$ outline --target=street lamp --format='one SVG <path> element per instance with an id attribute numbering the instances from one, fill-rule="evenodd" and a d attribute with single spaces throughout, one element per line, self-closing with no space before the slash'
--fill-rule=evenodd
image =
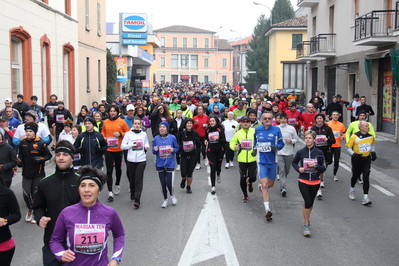
<path id="1" fill-rule="evenodd" d="M 255 5 L 259 5 L 267 8 L 270 12 L 270 26 L 272 26 L 272 13 L 271 9 L 267 6 L 263 4 L 255 2 L 252 3 Z"/>
<path id="2" fill-rule="evenodd" d="M 240 63 L 240 83 L 242 83 L 242 41 L 240 44 L 240 52 L 239 50 L 240 57 L 240 61 L 239 59 Z M 234 30 L 230 29 L 231 32 L 235 32 L 235 33 L 239 34 L 241 42 L 242 40 L 242 35 L 238 32 Z"/>

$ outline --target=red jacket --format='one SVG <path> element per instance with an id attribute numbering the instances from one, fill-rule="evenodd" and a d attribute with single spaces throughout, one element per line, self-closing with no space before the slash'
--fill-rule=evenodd
<path id="1" fill-rule="evenodd" d="M 310 114 L 306 112 L 300 115 L 300 119 L 299 121 L 301 126 L 304 126 L 304 132 L 308 131 L 307 130 L 315 125 L 315 116 L 317 113 Z"/>
<path id="2" fill-rule="evenodd" d="M 209 122 L 209 118 L 207 115 L 203 114 L 204 115 L 198 115 L 193 117 L 194 123 L 193 127 L 196 132 L 198 133 L 199 137 L 205 137 L 206 135 L 206 131 L 208 127 Z M 206 127 L 204 127 L 204 124 L 206 124 Z"/>
<path id="3" fill-rule="evenodd" d="M 295 128 L 298 132 L 298 127 L 300 125 L 295 123 L 297 122 L 299 123 L 300 118 L 301 114 L 299 110 L 297 110 L 294 112 L 293 112 L 289 109 L 285 111 L 285 115 L 286 113 L 288 117 L 288 124 L 295 127 Z"/>

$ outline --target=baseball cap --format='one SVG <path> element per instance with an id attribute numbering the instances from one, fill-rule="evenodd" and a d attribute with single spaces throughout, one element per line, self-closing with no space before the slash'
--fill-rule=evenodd
<path id="1" fill-rule="evenodd" d="M 8 119 L 4 116 L 0 116 L 0 121 L 7 121 Z"/>
<path id="2" fill-rule="evenodd" d="M 11 98 L 6 98 L 4 102 L 7 103 L 12 103 L 12 102 Z"/>
<path id="3" fill-rule="evenodd" d="M 341 98 L 343 97 L 339 94 L 335 95 L 339 98 Z"/>
<path id="4" fill-rule="evenodd" d="M 219 94 L 216 94 L 212 97 L 216 98 L 219 98 Z"/>
<path id="5" fill-rule="evenodd" d="M 135 109 L 134 105 L 130 104 L 126 106 L 128 107 L 126 109 L 127 111 L 134 110 Z"/>
<path id="6" fill-rule="evenodd" d="M 243 116 L 242 118 L 241 116 L 240 123 L 246 121 L 250 121 L 249 117 L 247 116 Z"/>
<path id="7" fill-rule="evenodd" d="M 241 101 L 239 101 L 238 104 L 238 106 L 244 106 L 244 103 Z"/>
<path id="8" fill-rule="evenodd" d="M 270 101 L 268 101 L 265 103 L 272 104 L 272 102 Z"/>
<path id="9" fill-rule="evenodd" d="M 101 101 L 105 100 L 106 102 L 106 97 L 101 97 Z"/>

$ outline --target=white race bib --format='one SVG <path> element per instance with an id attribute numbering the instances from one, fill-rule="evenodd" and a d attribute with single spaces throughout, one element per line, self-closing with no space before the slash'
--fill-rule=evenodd
<path id="1" fill-rule="evenodd" d="M 326 137 L 326 135 L 317 135 L 315 140 L 316 146 L 326 146 L 327 144 L 328 143 L 324 140 Z"/>
<path id="2" fill-rule="evenodd" d="M 193 141 L 183 141 L 183 148 L 184 152 L 190 152 L 194 150 L 194 145 Z"/>
<path id="3" fill-rule="evenodd" d="M 252 150 L 252 140 L 250 139 L 242 139 L 241 142 L 241 146 L 242 150 Z"/>
<path id="4" fill-rule="evenodd" d="M 161 158 L 171 158 L 172 156 L 172 152 L 170 150 L 171 146 L 169 145 L 165 145 L 167 146 L 160 146 L 159 149 L 159 153 Z"/>
<path id="5" fill-rule="evenodd" d="M 316 172 L 316 168 L 315 167 L 311 167 L 307 164 L 310 162 L 314 163 L 316 166 L 317 162 L 317 159 L 305 158 L 303 160 L 303 167 L 305 171 L 305 173 L 312 173 Z"/>
<path id="6" fill-rule="evenodd" d="M 273 151 L 271 149 L 271 142 L 258 142 L 258 151 L 261 152 L 269 152 Z"/>
<path id="7" fill-rule="evenodd" d="M 359 148 L 359 152 L 370 152 L 371 148 L 371 144 L 369 143 L 363 143 L 365 144 L 359 144 L 358 146 Z"/>
<path id="8" fill-rule="evenodd" d="M 210 143 L 218 143 L 219 141 L 219 132 L 217 131 L 213 132 L 209 132 L 208 134 L 208 138 Z"/>
<path id="9" fill-rule="evenodd" d="M 118 138 L 114 137 L 108 137 L 107 140 L 107 144 L 109 148 L 114 148 L 118 147 Z"/>
<path id="10" fill-rule="evenodd" d="M 74 246 L 75 252 L 86 254 L 93 254 L 100 253 L 103 249 L 105 239 L 105 235 L 106 225 L 104 224 L 75 224 L 74 237 Z"/>

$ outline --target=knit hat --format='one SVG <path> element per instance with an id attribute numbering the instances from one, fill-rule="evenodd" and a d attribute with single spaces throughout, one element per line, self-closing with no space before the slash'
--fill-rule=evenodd
<path id="1" fill-rule="evenodd" d="M 354 98 L 359 98 L 360 97 L 358 93 L 357 92 L 354 96 Z"/>
<path id="2" fill-rule="evenodd" d="M 34 122 L 29 122 L 24 124 L 24 129 L 25 131 L 29 129 L 30 130 L 34 131 L 35 133 L 36 134 L 38 130 L 38 124 Z"/>
<path id="3" fill-rule="evenodd" d="M 93 124 L 93 126 L 96 126 L 96 122 L 95 122 L 94 118 L 90 117 L 86 117 L 84 120 L 84 122 L 89 122 Z"/>
<path id="4" fill-rule="evenodd" d="M 25 117 L 28 116 L 32 117 L 35 122 L 37 116 L 37 112 L 33 110 L 28 110 L 30 111 L 26 112 Z"/>
<path id="5" fill-rule="evenodd" d="M 162 121 L 159 125 L 159 126 L 164 125 L 168 130 L 169 128 L 169 123 L 165 121 L 163 123 Z"/>
<path id="6" fill-rule="evenodd" d="M 253 109 L 250 109 L 247 113 L 248 117 L 251 113 L 257 115 L 257 110 Z"/>

